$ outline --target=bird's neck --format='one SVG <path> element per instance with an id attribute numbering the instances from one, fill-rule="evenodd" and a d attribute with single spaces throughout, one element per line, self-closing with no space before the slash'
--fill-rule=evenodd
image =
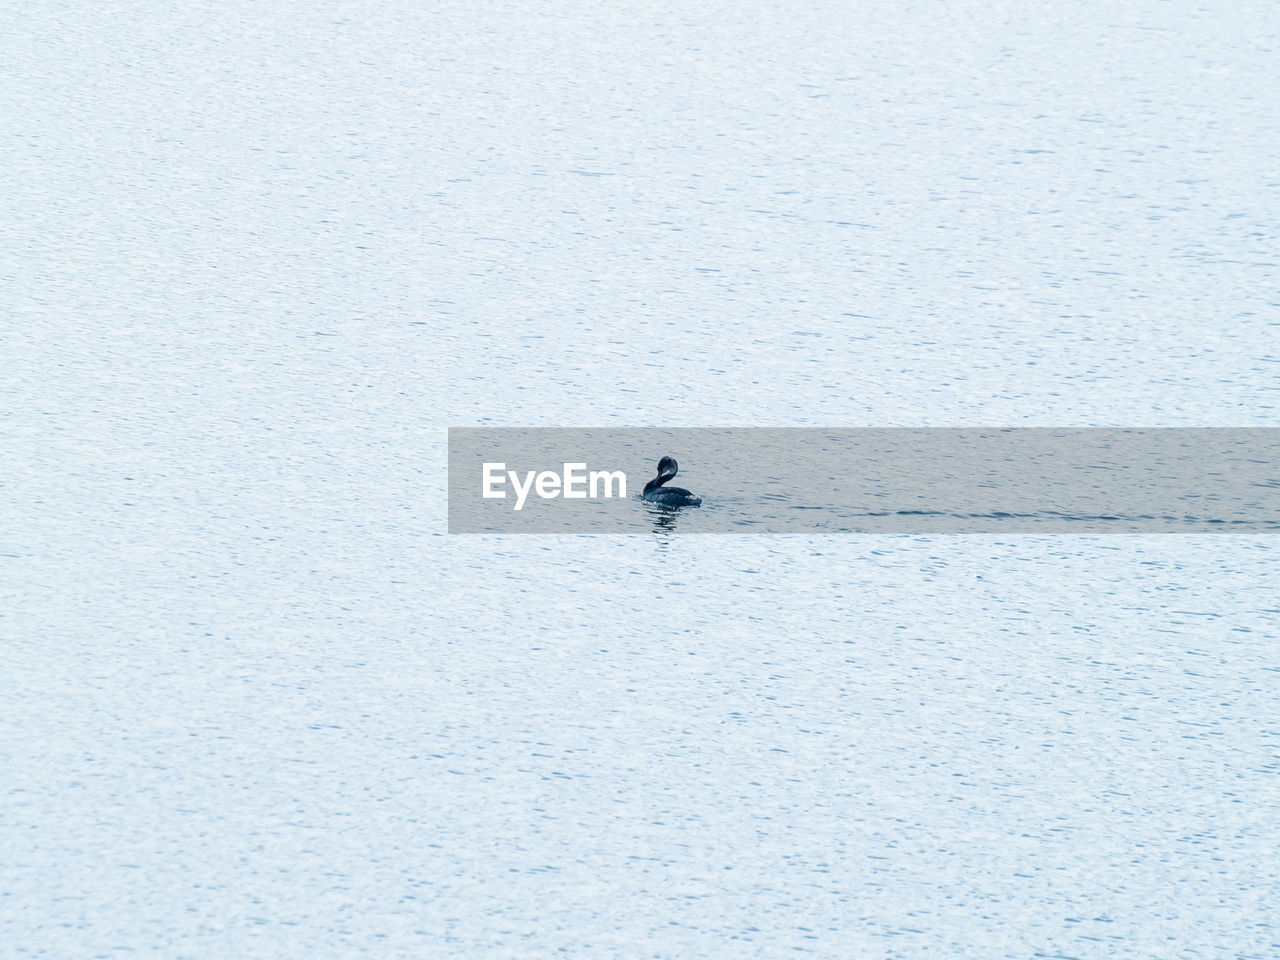
<path id="1" fill-rule="evenodd" d="M 660 474 L 645 485 L 643 492 L 649 492 L 662 486 L 668 481 L 674 477 L 675 473 Z"/>

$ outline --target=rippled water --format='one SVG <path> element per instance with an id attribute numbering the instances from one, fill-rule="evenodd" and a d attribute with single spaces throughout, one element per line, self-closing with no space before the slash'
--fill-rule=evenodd
<path id="1" fill-rule="evenodd" d="M 444 530 L 447 426 L 1277 426 L 1277 105 L 1267 86 L 1280 27 L 1270 7 L 1215 9 L 1175 0 L 1046 8 L 999 4 L 339 4 L 27 5 L 0 35 L 3 317 L 0 604 L 5 706 L 0 734 L 0 940 L 16 956 L 774 957 L 1270 957 L 1279 952 L 1275 537 L 449 537 Z"/>

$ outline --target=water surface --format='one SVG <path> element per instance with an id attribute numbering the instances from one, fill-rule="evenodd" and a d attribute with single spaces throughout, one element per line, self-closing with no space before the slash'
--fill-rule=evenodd
<path id="1" fill-rule="evenodd" d="M 988 3 L 835 4 L 320 3 L 67 6 L 38 0 L 0 31 L 2 344 L 0 618 L 6 698 L 0 737 L 0 933 L 14 956 L 579 957 L 1260 957 L 1277 955 L 1277 557 L 1274 537 L 1137 536 L 451 537 L 446 534 L 446 429 L 451 426 L 788 427 L 1277 427 L 1277 102 L 1259 79 L 1273 74 L 1278 15 L 1265 5 L 1215 9 L 1182 0 L 1044 8 Z"/>

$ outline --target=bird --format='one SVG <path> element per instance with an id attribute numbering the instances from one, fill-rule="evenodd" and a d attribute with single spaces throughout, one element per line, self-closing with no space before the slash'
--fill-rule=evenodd
<path id="1" fill-rule="evenodd" d="M 678 471 L 678 462 L 672 456 L 662 456 L 657 467 L 657 476 L 644 485 L 642 496 L 644 500 L 668 507 L 691 506 L 699 506 L 703 501 L 684 488 L 663 486 L 675 477 Z"/>

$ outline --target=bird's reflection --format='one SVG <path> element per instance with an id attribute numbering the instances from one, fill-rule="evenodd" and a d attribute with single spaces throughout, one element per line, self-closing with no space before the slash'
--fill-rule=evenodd
<path id="1" fill-rule="evenodd" d="M 679 509 L 655 504 L 646 504 L 646 511 L 654 533 L 665 538 L 676 532 L 676 525 L 679 515 Z"/>

